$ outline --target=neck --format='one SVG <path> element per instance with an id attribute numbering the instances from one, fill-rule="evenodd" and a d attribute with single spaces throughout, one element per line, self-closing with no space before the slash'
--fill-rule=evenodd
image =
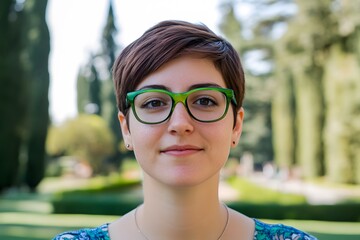
<path id="1" fill-rule="evenodd" d="M 212 239 L 217 240 L 225 225 L 227 218 L 226 208 L 219 202 L 218 192 L 219 176 L 217 175 L 210 179 L 204 182 L 194 186 L 179 187 L 167 186 L 161 183 L 155 181 L 145 174 L 143 187 L 144 189 L 144 204 L 138 209 L 137 214 L 138 223 L 141 229 L 149 239 Z"/>

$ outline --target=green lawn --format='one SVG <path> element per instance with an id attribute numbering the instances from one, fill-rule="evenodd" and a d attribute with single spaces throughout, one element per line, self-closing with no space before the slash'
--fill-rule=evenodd
<path id="1" fill-rule="evenodd" d="M 63 215 L 47 214 L 25 213 L 0 213 L 0 240 L 13 240 L 17 239 L 28 240 L 41 240 L 50 239 L 58 233 L 69 230 L 85 227 L 91 227 L 100 225 L 103 223 L 115 220 L 117 218 L 113 216 L 75 215 Z"/>
<path id="2" fill-rule="evenodd" d="M 82 215 L 58 214 L 59 215 L 49 214 L 25 213 L 18 213 L 13 212 L 9 213 L 0 213 L 0 240 L 41 240 L 50 239 L 58 233 L 64 231 L 86 227 L 91 227 L 100 225 L 103 223 L 114 221 L 117 217 L 116 216 Z M 360 223 L 332 222 L 312 221 L 282 220 L 281 222 L 301 229 L 311 233 L 322 240 L 359 240 L 360 234 Z M 271 223 L 276 221 L 268 220 L 262 220 Z"/>
<path id="3" fill-rule="evenodd" d="M 113 221 L 118 217 L 114 216 L 96 215 L 52 214 L 53 209 L 50 200 L 53 193 L 65 189 L 73 189 L 76 194 L 81 193 L 104 191 L 102 186 L 106 186 L 106 191 L 112 192 L 113 185 L 117 187 L 117 183 L 114 184 L 112 178 L 100 178 L 85 182 L 80 182 L 76 184 L 72 181 L 67 181 L 59 182 L 58 179 L 47 179 L 47 184 L 39 194 L 16 193 L 0 197 L 0 240 L 41 240 L 50 239 L 57 234 L 64 231 L 86 227 L 91 227 L 98 226 L 104 223 Z M 360 222 L 336 222 L 314 221 L 286 220 L 265 220 L 265 222 L 274 223 L 280 222 L 284 224 L 293 226 L 308 232 L 322 240 L 360 240 Z M 302 202 L 303 198 L 295 195 L 285 196 L 272 193 L 264 189 L 258 189 L 262 194 L 262 200 L 273 201 L 281 198 L 286 203 Z M 256 201 L 256 196 L 250 192 L 257 186 L 248 186 L 245 182 L 237 180 L 231 183 L 238 186 L 241 185 L 242 190 L 249 193 L 241 200 L 248 201 Z M 88 186 L 91 181 L 91 187 Z"/>

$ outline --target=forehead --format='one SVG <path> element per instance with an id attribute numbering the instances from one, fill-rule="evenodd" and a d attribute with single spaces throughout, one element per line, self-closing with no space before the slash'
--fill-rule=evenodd
<path id="1" fill-rule="evenodd" d="M 143 88 L 150 85 L 160 85 L 164 86 L 170 90 L 176 92 L 186 91 L 194 85 L 203 84 L 210 84 L 217 85 L 221 87 L 226 87 L 225 82 L 220 72 L 216 68 L 212 61 L 204 58 L 200 58 L 190 57 L 181 57 L 164 64 L 161 68 L 147 76 L 137 87 L 137 89 Z"/>

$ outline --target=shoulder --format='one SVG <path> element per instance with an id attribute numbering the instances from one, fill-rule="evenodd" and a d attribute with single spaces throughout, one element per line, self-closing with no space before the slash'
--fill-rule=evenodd
<path id="1" fill-rule="evenodd" d="M 254 219 L 255 221 L 255 227 L 254 240 L 276 239 L 302 240 L 316 240 L 316 238 L 302 231 L 290 226 L 288 226 L 281 224 L 267 224 L 256 219 Z"/>
<path id="2" fill-rule="evenodd" d="M 110 240 L 109 234 L 108 231 L 108 225 L 110 224 L 104 224 L 100 226 L 95 228 L 86 228 L 74 231 L 70 231 L 62 233 L 54 237 L 53 240 L 90 240 L 95 239 Z"/>

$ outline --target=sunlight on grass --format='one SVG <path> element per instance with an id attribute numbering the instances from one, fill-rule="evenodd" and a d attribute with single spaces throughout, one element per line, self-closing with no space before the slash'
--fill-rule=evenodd
<path id="1" fill-rule="evenodd" d="M 254 183 L 252 183 L 245 179 L 241 178 L 234 177 L 229 179 L 228 181 L 231 186 L 239 192 L 239 197 L 240 201 L 245 202 L 249 202 L 254 204 L 257 203 L 267 203 L 288 204 L 299 204 L 306 203 L 306 199 L 304 196 L 295 194 L 283 193 L 272 190 L 258 185 Z"/>
<path id="2" fill-rule="evenodd" d="M 119 217 L 114 216 L 92 215 L 77 215 L 69 214 L 65 215 L 59 214 L 50 214 L 52 215 L 44 214 L 20 213 L 0 213 L 0 240 L 41 240 L 50 239 L 61 232 L 82 228 L 95 227 L 115 220 Z"/>
<path id="3" fill-rule="evenodd" d="M 313 180 L 307 182 L 314 184 L 316 186 L 323 187 L 321 188 L 336 190 L 338 194 L 340 194 L 346 198 L 344 199 L 348 202 L 360 202 L 360 185 L 349 184 L 335 183 L 328 181 L 324 178 L 320 178 Z"/>
<path id="4" fill-rule="evenodd" d="M 69 214 L 57 214 L 45 215 L 41 214 L 21 213 L 0 213 L 0 224 L 20 224 L 25 225 L 40 226 L 44 225 L 48 226 L 65 227 L 80 226 L 78 225 L 85 226 L 96 226 L 116 220 L 118 217 L 114 216 L 94 215 Z"/>
<path id="5" fill-rule="evenodd" d="M 45 178 L 39 187 L 39 192 L 44 193 L 57 193 L 65 191 L 73 191 L 90 190 L 94 191 L 99 190 L 103 190 L 104 187 L 109 186 L 116 186 L 137 183 L 140 181 L 138 178 L 128 178 L 123 175 L 115 173 L 107 176 L 99 176 L 87 179 L 74 178 L 68 177 L 70 178 Z"/>
<path id="6" fill-rule="evenodd" d="M 263 220 L 264 222 L 271 223 L 277 223 L 281 222 L 283 224 L 288 225 L 304 230 L 308 232 L 313 232 L 330 234 L 349 235 L 359 235 L 360 237 L 360 222 L 336 222 L 322 221 L 300 220 Z"/>
<path id="7" fill-rule="evenodd" d="M 308 180 L 308 182 L 319 185 L 325 187 L 333 188 L 338 189 L 345 189 L 353 191 L 358 194 L 360 194 L 360 185 L 356 184 L 337 183 L 332 182 L 327 179 L 324 177 L 318 177 L 318 178 L 310 180 Z"/>
<path id="8" fill-rule="evenodd" d="M 31 234 L 29 234 L 29 229 L 28 227 L 16 226 L 10 226 L 4 227 L 0 226 L 0 238 L 5 240 L 9 239 L 10 238 L 27 239 L 31 237 L 31 239 L 35 240 L 36 239 L 44 239 L 49 238 L 49 232 L 44 229 L 37 229 L 31 228 Z M 56 234 L 55 232 L 53 235 Z M 6 239 L 5 238 L 6 235 Z"/>
<path id="9" fill-rule="evenodd" d="M 130 196 L 138 198 L 142 197 L 137 188 L 122 192 L 118 189 L 129 189 L 128 186 L 133 186 L 134 178 L 128 178 L 123 175 L 116 174 L 108 177 L 99 177 L 91 179 L 54 178 L 45 180 L 42 191 L 36 195 L 9 195 L 0 200 L 0 240 L 43 240 L 50 239 L 60 232 L 87 227 L 94 227 L 115 221 L 119 216 L 76 214 L 50 214 L 53 209 L 50 201 L 52 196 L 59 196 L 59 191 L 70 190 L 69 197 L 83 197 L 87 203 L 90 197 L 93 202 L 96 201 L 105 202 L 118 201 Z M 313 234 L 322 240 L 358 240 L 360 235 L 360 222 L 333 222 L 306 220 L 265 220 L 262 220 L 269 223 L 281 223 L 292 226 Z M 273 202 L 283 204 L 301 204 L 305 202 L 305 197 L 292 194 L 285 194 L 270 190 L 250 182 L 245 179 L 234 178 L 229 181 L 230 185 L 237 189 L 241 202 L 261 203 L 259 204 Z M 128 168 L 134 170 L 136 162 L 130 162 Z M 99 209 L 90 207 L 90 209 Z"/>
<path id="10" fill-rule="evenodd" d="M 15 200 L 17 201 L 11 200 L 0 200 L 0 212 L 6 212 L 4 211 L 11 212 L 15 211 L 18 212 L 29 212 L 46 213 L 50 213 L 54 210 L 51 204 L 47 202 L 33 201 L 27 200 L 21 201 L 23 200 Z"/>

